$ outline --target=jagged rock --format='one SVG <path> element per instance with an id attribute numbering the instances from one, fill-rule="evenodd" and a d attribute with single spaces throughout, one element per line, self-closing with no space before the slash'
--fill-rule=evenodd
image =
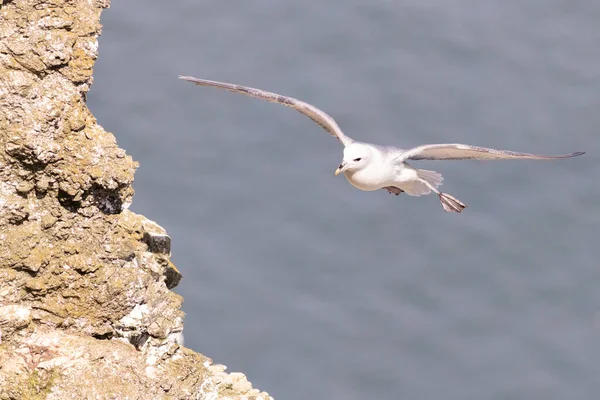
<path id="1" fill-rule="evenodd" d="M 171 240 L 163 228 L 154 222 L 128 211 L 133 195 L 132 183 L 137 165 L 116 143 L 114 136 L 99 126 L 85 104 L 85 95 L 92 84 L 92 68 L 97 56 L 100 13 L 110 2 L 99 0 L 0 0 L 0 244 L 0 399 L 140 398 L 215 399 L 268 399 L 268 394 L 254 390 L 243 374 L 229 374 L 206 357 L 183 347 L 181 337 L 183 326 L 182 298 L 170 290 L 180 282 L 181 274 L 170 261 Z"/>

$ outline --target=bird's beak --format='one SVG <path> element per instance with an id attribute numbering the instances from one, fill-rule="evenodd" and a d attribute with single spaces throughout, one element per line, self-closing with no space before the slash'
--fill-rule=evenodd
<path id="1" fill-rule="evenodd" d="M 344 171 L 346 163 L 342 162 L 336 170 L 335 172 L 335 176 L 339 175 L 340 173 Z"/>

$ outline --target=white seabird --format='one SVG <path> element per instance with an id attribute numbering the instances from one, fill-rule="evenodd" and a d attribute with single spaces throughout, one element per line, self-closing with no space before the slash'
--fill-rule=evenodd
<path id="1" fill-rule="evenodd" d="M 414 168 L 405 161 L 410 160 L 496 160 L 519 159 L 546 160 L 567 158 L 581 155 L 585 152 L 577 152 L 561 155 L 544 155 L 525 153 L 461 144 L 428 144 L 409 149 L 403 149 L 391 146 L 382 146 L 356 141 L 345 135 L 332 117 L 317 107 L 297 99 L 245 86 L 184 76 L 179 76 L 179 78 L 201 86 L 211 86 L 280 104 L 294 109 L 307 116 L 344 144 L 343 159 L 335 171 L 335 175 L 342 173 L 351 184 L 360 190 L 369 191 L 384 189 L 390 193 L 398 195 L 403 192 L 411 196 L 419 196 L 433 193 L 437 194 L 445 211 L 459 213 L 467 206 L 451 195 L 437 190 L 443 180 L 442 174 L 434 171 Z"/>

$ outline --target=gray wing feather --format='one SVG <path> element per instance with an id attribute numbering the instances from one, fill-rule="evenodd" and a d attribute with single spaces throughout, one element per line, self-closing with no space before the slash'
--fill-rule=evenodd
<path id="1" fill-rule="evenodd" d="M 185 80 L 201 86 L 210 86 L 224 89 L 235 93 L 239 93 L 271 102 L 280 104 L 292 108 L 308 117 L 319 125 L 329 133 L 340 140 L 345 147 L 354 141 L 344 134 L 332 117 L 323 111 L 312 105 L 297 99 L 257 89 L 240 85 L 202 79 L 186 76 L 179 76 L 179 79 Z"/>
<path id="2" fill-rule="evenodd" d="M 396 159 L 397 162 L 402 162 L 408 159 L 415 160 L 463 160 L 467 159 L 480 160 L 530 159 L 539 160 L 545 160 L 566 158 L 578 156 L 584 154 L 584 152 L 577 152 L 561 155 L 546 155 L 516 152 L 507 150 L 502 150 L 490 148 L 474 146 L 463 144 L 430 144 L 416 147 L 402 152 Z"/>

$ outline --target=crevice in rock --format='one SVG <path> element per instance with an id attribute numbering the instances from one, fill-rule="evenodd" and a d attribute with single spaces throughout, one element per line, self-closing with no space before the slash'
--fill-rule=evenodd
<path id="1" fill-rule="evenodd" d="M 74 213 L 78 212 L 77 211 L 81 206 L 81 201 L 75 201 L 73 196 L 70 195 L 65 191 L 59 188 L 57 197 L 59 202 L 64 208 L 70 212 Z"/>
<path id="2" fill-rule="evenodd" d="M 120 188 L 109 190 L 97 184 L 93 184 L 88 193 L 93 199 L 93 203 L 97 206 L 99 210 L 105 214 L 117 214 L 121 212 L 123 205 L 123 201 L 121 197 Z"/>
<path id="3" fill-rule="evenodd" d="M 106 332 L 108 333 L 100 334 L 93 334 L 92 337 L 99 340 L 109 340 L 113 338 L 114 334 L 111 332 Z"/>

